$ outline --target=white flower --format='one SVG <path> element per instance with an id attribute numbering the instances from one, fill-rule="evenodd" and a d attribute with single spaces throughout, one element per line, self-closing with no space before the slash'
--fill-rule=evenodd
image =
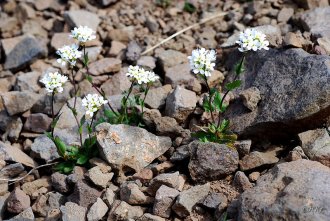
<path id="1" fill-rule="evenodd" d="M 61 58 L 57 59 L 57 62 L 64 66 L 68 63 L 72 66 L 75 66 L 77 59 L 81 57 L 82 56 L 82 52 L 78 50 L 78 45 L 74 44 L 73 44 L 70 46 L 66 45 L 62 47 L 56 52 Z"/>
<path id="2" fill-rule="evenodd" d="M 57 72 L 53 73 L 49 73 L 44 76 L 40 81 L 41 82 L 45 85 L 47 92 L 52 93 L 62 93 L 63 91 L 63 87 L 64 83 L 68 81 L 68 77 L 60 74 Z"/>
<path id="3" fill-rule="evenodd" d="M 95 33 L 92 29 L 86 26 L 79 26 L 79 28 L 75 27 L 72 31 L 71 29 L 71 33 L 70 37 L 71 37 L 77 40 L 82 43 L 84 43 L 88 41 L 92 40 L 96 38 Z"/>
<path id="4" fill-rule="evenodd" d="M 192 68 L 193 73 L 198 74 L 204 75 L 207 77 L 211 76 L 211 73 L 214 69 L 216 57 L 216 52 L 213 50 L 207 50 L 204 48 L 200 48 L 202 49 L 196 49 L 192 51 L 192 55 L 188 57 L 190 64 L 191 70 Z"/>
<path id="5" fill-rule="evenodd" d="M 97 95 L 99 94 L 88 94 L 87 96 L 83 98 L 82 102 L 82 106 L 84 107 L 86 111 L 86 115 L 90 117 L 93 117 L 94 113 L 98 111 L 102 105 L 107 103 L 108 101 L 103 98 L 104 97 Z"/>
<path id="6" fill-rule="evenodd" d="M 239 44 L 240 48 L 238 48 L 239 51 L 244 52 L 252 50 L 255 51 L 263 49 L 268 50 L 269 41 L 266 40 L 266 35 L 261 32 L 254 29 L 246 29 L 245 31 L 240 33 L 239 38 L 239 40 L 235 42 L 238 44 Z"/>
<path id="7" fill-rule="evenodd" d="M 142 68 L 138 66 L 129 66 L 128 71 L 129 72 L 125 75 L 132 78 L 138 82 L 138 84 L 148 83 L 153 82 L 159 79 L 159 76 L 155 75 L 155 73 L 150 71 L 147 71 Z"/>

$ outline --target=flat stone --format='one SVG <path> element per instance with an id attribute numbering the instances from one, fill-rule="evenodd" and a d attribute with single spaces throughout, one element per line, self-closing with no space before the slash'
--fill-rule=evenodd
<path id="1" fill-rule="evenodd" d="M 37 166 L 37 163 L 30 157 L 22 151 L 19 149 L 13 146 L 11 146 L 0 141 L 0 159 L 2 159 L 8 161 L 12 161 L 23 164 L 23 165 L 34 168 L 33 167 Z"/>
<path id="2" fill-rule="evenodd" d="M 54 33 L 53 37 L 52 35 L 51 43 L 50 43 L 52 47 L 56 50 L 57 50 L 62 47 L 66 45 L 71 45 L 77 43 L 73 38 L 72 38 L 68 36 L 72 33 Z"/>
<path id="3" fill-rule="evenodd" d="M 166 70 L 166 68 L 172 67 L 178 64 L 179 64 L 187 62 L 187 56 L 181 52 L 170 49 L 162 52 L 158 55 L 158 58 L 160 62 L 163 69 Z"/>
<path id="4" fill-rule="evenodd" d="M 121 60 L 114 58 L 104 58 L 100 60 L 94 62 L 89 65 L 89 70 L 91 74 L 97 76 L 102 74 L 119 72 L 121 69 Z"/>
<path id="5" fill-rule="evenodd" d="M 32 114 L 27 118 L 25 123 L 24 125 L 24 129 L 30 131 L 38 133 L 42 133 L 48 130 L 52 121 L 52 119 L 46 115 L 42 113 L 35 113 L 37 114 Z"/>
<path id="6" fill-rule="evenodd" d="M 109 211 L 108 221 L 117 220 L 121 220 L 119 219 L 126 220 L 136 220 L 142 216 L 144 212 L 144 210 L 139 206 L 132 206 L 123 201 L 116 200 L 118 201 L 115 201 L 110 212 Z"/>
<path id="7" fill-rule="evenodd" d="M 150 214 L 151 213 L 144 213 L 146 214 L 142 214 L 144 215 L 137 220 L 139 221 L 166 221 L 164 218 Z"/>
<path id="8" fill-rule="evenodd" d="M 107 213 L 108 209 L 107 205 L 101 200 L 103 199 L 97 198 L 97 201 L 92 205 L 87 214 L 87 220 L 90 221 L 98 221 L 102 219 L 105 215 Z"/>
<path id="9" fill-rule="evenodd" d="M 8 211 L 12 213 L 17 214 L 22 212 L 30 207 L 30 197 L 24 193 L 21 189 L 17 188 L 15 188 L 15 190 L 11 192 L 11 193 L 7 200 L 7 211 Z"/>
<path id="10" fill-rule="evenodd" d="M 96 189 L 89 186 L 86 182 L 82 181 L 78 181 L 75 186 L 74 191 L 68 198 L 69 201 L 76 203 L 80 206 L 85 207 L 87 207 L 96 202 L 97 198 L 101 196 L 101 192 Z"/>
<path id="11" fill-rule="evenodd" d="M 138 185 L 136 183 L 132 182 L 128 182 L 123 184 L 122 184 L 120 188 L 120 199 L 130 204 L 131 205 L 135 205 L 150 204 L 153 200 L 153 199 L 147 196 L 140 190 Z"/>
<path id="12" fill-rule="evenodd" d="M 130 79 L 126 76 L 126 74 L 124 70 L 121 70 L 120 72 L 112 76 L 111 77 L 110 79 L 104 82 L 101 86 L 101 88 L 107 96 L 117 95 L 121 94 L 125 91 L 129 91 L 128 90 L 130 87 L 131 83 Z"/>
<path id="13" fill-rule="evenodd" d="M 85 220 L 87 209 L 72 202 L 68 202 L 64 205 L 66 206 L 61 206 L 60 209 L 62 213 L 62 220 L 65 221 L 80 221 Z"/>
<path id="14" fill-rule="evenodd" d="M 156 59 L 154 57 L 150 56 L 142 56 L 138 59 L 137 64 L 137 65 L 145 68 L 153 70 L 156 66 Z"/>
<path id="15" fill-rule="evenodd" d="M 102 157 L 109 163 L 111 167 L 121 171 L 132 170 L 139 171 L 149 164 L 155 159 L 163 154 L 170 148 L 172 143 L 170 138 L 166 137 L 158 137 L 148 132 L 144 129 L 138 127 L 134 127 L 126 125 L 111 125 L 107 123 L 101 123 L 96 128 L 98 146 Z"/>
<path id="16" fill-rule="evenodd" d="M 278 22 L 282 22 L 285 23 L 292 17 L 294 13 L 294 9 L 292 8 L 282 8 L 279 13 L 277 17 Z"/>
<path id="17" fill-rule="evenodd" d="M 177 196 L 178 196 L 180 192 L 177 190 L 173 188 L 167 187 L 166 185 L 162 185 L 157 191 L 156 193 L 154 206 L 153 207 L 153 214 L 157 215 L 164 218 L 169 218 L 171 214 L 171 208 L 173 205 Z"/>
<path id="18" fill-rule="evenodd" d="M 31 146 L 31 151 L 34 156 L 34 157 L 45 160 L 47 162 L 53 161 L 54 160 L 60 158 L 59 153 L 58 155 L 57 149 L 53 141 L 50 139 L 45 135 L 40 135 L 42 136 L 38 136 L 34 141 Z"/>
<path id="19" fill-rule="evenodd" d="M 24 112 L 30 109 L 37 101 L 39 97 L 39 95 L 35 93 L 28 91 L 21 91 L 23 92 L 15 91 L 11 91 L 2 94 L 2 98 L 7 111 L 11 116 Z"/>
<path id="20" fill-rule="evenodd" d="M 112 178 L 114 174 L 115 173 L 105 173 L 101 171 L 100 167 L 96 166 L 88 170 L 88 172 L 87 177 L 96 185 L 100 187 L 105 188 L 108 184 L 109 182 Z"/>
<path id="21" fill-rule="evenodd" d="M 57 191 L 61 193 L 65 193 L 69 192 L 70 188 L 67 182 L 66 181 L 67 175 L 59 173 L 60 172 L 56 172 L 51 175 L 51 179 L 52 187 Z"/>
<path id="22" fill-rule="evenodd" d="M 161 108 L 165 106 L 166 99 L 168 95 L 171 91 L 172 89 L 171 85 L 164 85 L 164 86 L 152 89 L 150 89 L 145 99 L 145 103 L 146 107 L 150 108 L 157 109 Z M 144 97 L 145 96 L 141 97 L 144 98 Z"/>
<path id="23" fill-rule="evenodd" d="M 111 45 L 109 53 L 110 56 L 115 56 L 115 57 L 119 55 L 125 48 L 126 50 L 126 45 L 120 42 L 121 41 L 115 41 L 115 40 L 111 42 Z"/>
<path id="24" fill-rule="evenodd" d="M 32 71 L 33 72 L 24 73 L 20 73 L 17 77 L 17 81 L 15 87 L 16 88 L 20 91 L 24 91 L 26 90 L 30 91 L 35 92 L 37 93 L 40 89 L 41 88 L 38 83 L 39 77 L 40 79 L 41 74 L 40 72 Z"/>
<path id="25" fill-rule="evenodd" d="M 159 188 L 163 185 L 182 191 L 184 180 L 182 184 L 182 177 L 179 173 L 178 170 L 177 172 L 171 173 L 164 173 L 160 174 L 151 180 L 151 181 L 147 190 L 147 191 L 150 195 L 154 196 Z"/>
<path id="26" fill-rule="evenodd" d="M 312 35 L 316 37 L 329 37 L 330 35 L 330 24 L 327 22 L 330 18 L 330 6 L 326 7 L 322 7 L 307 11 L 301 15 L 300 20 L 305 30 L 311 32 Z"/>
<path id="27" fill-rule="evenodd" d="M 71 26 L 71 28 L 82 26 L 86 26 L 90 28 L 95 31 L 97 31 L 98 26 L 101 20 L 97 14 L 90 12 L 86 10 L 72 10 L 70 11 L 65 11 L 64 14 L 64 18 L 67 23 Z"/>

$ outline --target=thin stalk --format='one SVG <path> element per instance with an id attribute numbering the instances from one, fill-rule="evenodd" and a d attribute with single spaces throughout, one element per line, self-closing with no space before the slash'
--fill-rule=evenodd
<path id="1" fill-rule="evenodd" d="M 206 85 L 209 95 L 208 103 L 209 103 L 211 118 L 213 123 L 215 123 L 214 115 L 213 114 L 212 101 L 212 97 L 211 90 L 208 83 L 207 78 L 203 73 L 203 77 L 205 81 Z"/>
<path id="2" fill-rule="evenodd" d="M 222 98 L 220 103 L 220 107 L 222 107 L 224 101 L 230 91 L 230 90 L 227 89 L 227 90 Z M 219 129 L 221 121 L 220 114 L 221 116 L 221 110 L 219 110 L 219 116 L 217 125 L 217 129 Z M 245 58 L 245 56 L 244 54 L 239 64 L 241 67 L 243 63 Z M 238 79 L 240 73 L 235 73 L 235 77 L 234 77 L 233 81 L 237 80 L 237 77 Z"/>
<path id="3" fill-rule="evenodd" d="M 77 87 L 74 77 L 74 70 L 72 66 L 71 68 L 71 73 L 72 83 L 74 87 L 74 107 L 72 108 L 76 109 L 77 94 L 78 93 L 77 88 Z"/>
<path id="4" fill-rule="evenodd" d="M 54 100 L 55 92 L 52 92 L 51 101 L 51 110 L 52 118 L 52 122 L 54 122 L 54 116 L 55 118 L 54 113 Z M 54 136 L 54 129 L 52 125 L 51 130 L 51 134 L 53 138 Z"/>
<path id="5" fill-rule="evenodd" d="M 127 95 L 124 99 L 123 101 L 124 115 L 127 121 L 128 117 L 127 106 L 127 102 L 132 91 L 135 81 L 136 80 L 133 80 L 130 87 Z"/>
<path id="6" fill-rule="evenodd" d="M 141 107 L 142 116 L 143 116 L 144 110 L 144 106 L 145 100 L 147 96 L 149 89 L 149 85 L 147 85 L 147 87 L 145 91 L 144 96 Z"/>
<path id="7" fill-rule="evenodd" d="M 96 113 L 95 113 L 92 118 L 91 122 L 89 126 L 90 129 L 92 129 L 94 118 L 95 120 Z M 91 134 L 90 130 L 88 130 L 89 138 L 90 140 L 91 138 Z"/>
<path id="8" fill-rule="evenodd" d="M 106 100 L 107 100 L 107 99 L 104 92 L 97 87 L 98 86 L 93 83 L 93 82 L 89 82 L 91 83 L 93 88 Z M 90 76 L 91 78 L 89 70 L 88 62 L 83 62 L 84 65 L 86 69 L 86 72 L 89 78 Z M 109 101 L 107 104 L 108 106 L 111 110 L 116 116 L 120 116 L 118 114 L 111 105 Z M 87 56 L 86 52 L 86 48 L 84 44 L 83 46 L 83 50 L 84 58 Z"/>

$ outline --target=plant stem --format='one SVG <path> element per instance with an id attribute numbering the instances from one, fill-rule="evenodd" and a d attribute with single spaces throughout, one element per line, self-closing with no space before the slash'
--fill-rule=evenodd
<path id="1" fill-rule="evenodd" d="M 133 80 L 129 89 L 127 96 L 124 98 L 123 103 L 124 112 L 124 116 L 126 119 L 127 121 L 128 117 L 127 106 L 127 102 L 132 91 L 135 81 L 136 80 Z"/>
<path id="2" fill-rule="evenodd" d="M 72 83 L 74 87 L 74 107 L 72 108 L 76 109 L 76 105 L 77 95 L 78 91 L 77 93 L 77 87 L 74 77 L 74 71 L 73 67 L 71 67 L 71 71 Z"/>
<path id="3" fill-rule="evenodd" d="M 54 98 L 55 94 L 56 93 L 52 92 L 51 101 L 51 110 L 52 118 L 52 122 L 54 122 L 54 116 L 55 118 L 54 113 Z M 54 136 L 54 129 L 52 125 L 51 127 L 51 134 L 53 138 Z"/>
<path id="4" fill-rule="evenodd" d="M 211 90 L 208 83 L 207 78 L 204 73 L 203 76 L 203 77 L 205 81 L 209 95 L 208 103 L 209 103 L 211 118 L 213 123 L 215 123 L 214 115 L 213 114 L 212 101 L 212 97 Z"/>
<path id="5" fill-rule="evenodd" d="M 91 123 L 90 122 L 89 128 L 92 129 L 93 123 L 94 120 L 97 113 L 95 113 L 92 118 Z M 89 135 L 89 139 L 91 139 L 91 134 L 89 129 L 88 131 Z"/>
<path id="6" fill-rule="evenodd" d="M 97 87 L 97 85 L 95 85 L 91 80 L 90 83 L 91 83 L 93 88 L 106 100 L 107 100 L 107 99 L 104 92 Z M 88 62 L 83 62 L 84 65 L 86 69 L 87 76 L 91 78 L 89 70 Z M 115 115 L 118 116 L 118 114 L 113 108 L 110 103 L 109 101 L 107 104 L 108 106 Z M 83 49 L 84 59 L 85 57 L 86 55 L 87 57 L 86 51 L 86 47 L 87 46 L 83 45 Z"/>
<path id="7" fill-rule="evenodd" d="M 224 101 L 230 91 L 230 90 L 227 89 L 227 90 L 222 98 L 220 103 L 220 107 L 222 107 Z M 221 121 L 220 115 L 222 112 L 223 111 L 219 110 L 219 116 L 217 125 L 217 129 L 219 129 Z M 242 68 L 243 63 L 245 59 L 245 55 L 242 56 L 244 57 L 242 57 L 240 62 L 239 64 Z M 234 77 L 233 81 L 237 80 L 237 77 L 238 79 L 240 73 L 235 73 L 235 77 Z"/>
<path id="8" fill-rule="evenodd" d="M 149 89 L 149 85 L 147 85 L 147 87 L 145 91 L 143 100 L 141 105 L 141 109 L 142 115 L 143 117 L 144 109 L 144 103 L 148 93 Z"/>

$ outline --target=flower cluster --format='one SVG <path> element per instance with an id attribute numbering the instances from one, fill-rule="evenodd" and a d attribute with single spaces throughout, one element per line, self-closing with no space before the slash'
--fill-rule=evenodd
<path id="1" fill-rule="evenodd" d="M 108 101 L 103 98 L 104 97 L 97 95 L 99 94 L 89 94 L 84 98 L 83 98 L 82 102 L 82 106 L 85 107 L 87 117 L 88 115 L 93 118 L 94 113 L 98 111 L 102 105 L 107 103 Z"/>
<path id="2" fill-rule="evenodd" d="M 79 28 L 75 27 L 72 31 L 71 29 L 71 35 L 69 36 L 77 40 L 81 43 L 86 43 L 87 41 L 94 40 L 96 38 L 95 33 L 96 32 L 86 26 L 80 26 Z"/>
<path id="3" fill-rule="evenodd" d="M 65 76 L 60 74 L 57 72 L 53 73 L 49 73 L 44 76 L 40 81 L 41 82 L 44 84 L 47 91 L 47 92 L 52 93 L 62 93 L 63 91 L 63 87 L 64 83 L 68 81 L 68 77 Z"/>
<path id="4" fill-rule="evenodd" d="M 82 52 L 78 50 L 78 45 L 74 44 L 73 44 L 70 46 L 66 45 L 62 47 L 56 52 L 61 58 L 57 59 L 57 62 L 64 66 L 68 63 L 72 66 L 75 66 L 77 59 L 81 57 L 82 56 Z"/>
<path id="5" fill-rule="evenodd" d="M 196 74 L 199 74 L 207 76 L 205 77 L 210 77 L 211 75 L 211 73 L 214 69 L 216 57 L 216 52 L 213 50 L 207 50 L 204 48 L 200 48 L 202 49 L 196 49 L 192 51 L 192 55 L 188 57 L 192 71 Z"/>
<path id="6" fill-rule="evenodd" d="M 245 31 L 240 33 L 239 38 L 239 40 L 235 42 L 241 47 L 237 49 L 240 50 L 238 51 L 244 52 L 252 50 L 255 51 L 263 49 L 267 50 L 269 49 L 268 47 L 269 43 L 266 39 L 266 35 L 261 32 L 254 29 L 246 29 Z"/>
<path id="7" fill-rule="evenodd" d="M 146 71 L 146 70 L 138 66 L 129 66 L 128 71 L 129 72 L 125 75 L 129 77 L 130 77 L 138 82 L 138 84 L 148 83 L 153 82 L 159 79 L 159 78 L 155 73 L 150 71 Z"/>

